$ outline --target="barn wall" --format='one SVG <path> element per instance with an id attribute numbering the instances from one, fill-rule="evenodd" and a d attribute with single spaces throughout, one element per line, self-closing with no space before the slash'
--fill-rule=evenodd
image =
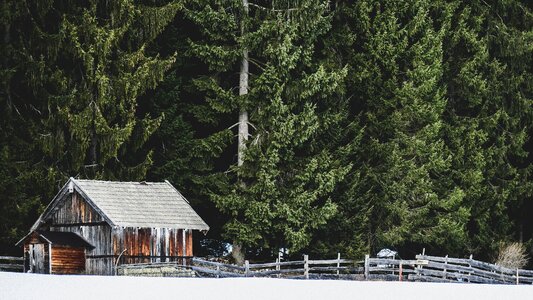
<path id="1" fill-rule="evenodd" d="M 111 234 L 112 230 L 110 225 L 102 225 L 90 226 L 86 226 L 81 226 L 55 227 L 51 227 L 52 231 L 73 232 L 79 234 L 95 247 L 94 249 L 87 249 L 86 254 L 86 264 L 85 269 L 87 274 L 96 275 L 114 275 L 113 262 L 114 262 L 112 249 Z"/>
<path id="2" fill-rule="evenodd" d="M 74 192 L 71 194 L 66 196 L 66 198 L 61 202 L 60 206 L 56 212 L 52 214 L 51 220 L 53 224 L 67 224 L 86 223 L 103 222 L 104 218 L 97 213 L 83 198 L 83 197 L 76 192 Z"/>
<path id="3" fill-rule="evenodd" d="M 52 274 L 81 274 L 85 272 L 85 248 L 80 248 L 61 246 L 51 246 L 52 254 Z"/>
<path id="4" fill-rule="evenodd" d="M 186 245 L 186 256 L 193 256 L 193 234 L 192 230 L 188 230 L 186 233 L 186 240 L 187 238 Z"/>
<path id="5" fill-rule="evenodd" d="M 44 249 L 43 266 L 44 264 L 44 274 L 50 274 L 50 254 L 49 250 L 50 250 L 49 244 L 45 243 L 46 244 L 42 244 Z"/>
<path id="6" fill-rule="evenodd" d="M 158 228 L 138 228 L 128 227 L 114 229 L 112 234 L 113 246 L 113 252 L 117 257 L 121 254 L 123 255 L 119 263 L 123 264 L 178 261 L 180 256 L 184 256 L 183 251 L 183 234 L 184 230 L 180 229 Z M 185 237 L 185 241 L 187 246 L 185 250 L 186 256 L 192 256 L 192 231 L 188 230 Z"/>
<path id="7" fill-rule="evenodd" d="M 23 245 L 24 251 L 24 272 L 32 271 L 34 273 L 39 273 L 50 274 L 50 265 L 49 244 L 45 241 L 40 238 L 35 232 L 27 240 Z M 30 258 L 31 260 L 30 249 L 30 244 L 34 247 L 40 247 L 37 249 L 41 249 L 44 251 L 37 251 L 35 259 L 39 270 L 31 270 L 36 267 L 31 265 Z"/>
<path id="8" fill-rule="evenodd" d="M 106 223 L 103 217 L 88 204 L 82 196 L 75 192 L 66 196 L 56 211 L 47 219 L 42 227 L 51 231 L 72 232 L 79 234 L 95 247 L 92 251 L 87 249 L 85 253 L 85 273 L 95 275 L 115 275 L 115 264 L 122 253 L 120 264 L 179 261 L 179 256 L 193 256 L 192 241 L 192 230 L 185 231 L 181 229 L 157 228 L 112 227 Z M 185 254 L 183 245 L 185 241 Z"/>
<path id="9" fill-rule="evenodd" d="M 95 275 L 110 275 L 114 274 L 114 260 L 113 256 L 111 235 L 112 229 L 96 211 L 76 192 L 68 195 L 59 209 L 52 215 L 47 223 L 50 231 L 73 232 L 78 234 L 84 238 L 95 247 L 93 250 L 87 249 L 86 254 L 85 273 Z"/>

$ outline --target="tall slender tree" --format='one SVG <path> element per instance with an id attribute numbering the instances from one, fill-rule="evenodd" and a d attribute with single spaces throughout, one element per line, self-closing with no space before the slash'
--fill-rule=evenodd
<path id="1" fill-rule="evenodd" d="M 240 114 L 236 158 L 224 173 L 226 187 L 212 193 L 212 198 L 218 207 L 231 218 L 225 226 L 226 237 L 233 241 L 234 245 L 274 252 L 280 247 L 289 247 L 293 250 L 298 250 L 307 245 L 313 232 L 334 214 L 335 207 L 329 198 L 337 182 L 345 175 L 351 165 L 341 165 L 334 141 L 337 137 L 332 133 L 342 118 L 343 108 L 341 83 L 346 71 L 341 67 L 327 63 L 324 58 L 314 61 L 315 56 L 320 57 L 320 37 L 330 29 L 329 5 L 323 1 L 303 1 L 282 5 L 250 3 L 248 8 L 241 0 L 224 7 L 219 3 L 203 3 L 188 15 L 201 29 L 203 37 L 191 43 L 192 50 L 212 71 L 196 83 L 207 93 L 207 102 L 213 111 Z M 255 127 L 250 140 L 246 141 L 248 123 Z M 239 96 L 231 92 L 239 80 Z M 214 28 L 220 28 L 225 25 L 223 30 L 215 32 Z M 221 64 L 221 58 L 226 58 L 225 64 Z M 239 73 L 238 79 L 230 75 Z M 244 112 L 250 116 L 247 121 Z"/>

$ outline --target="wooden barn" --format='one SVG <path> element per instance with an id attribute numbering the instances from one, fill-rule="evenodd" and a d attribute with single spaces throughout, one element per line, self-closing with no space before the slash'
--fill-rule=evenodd
<path id="1" fill-rule="evenodd" d="M 56 274 L 85 274 L 110 275 L 115 274 L 115 269 L 118 264 L 180 261 L 185 257 L 193 257 L 193 229 L 206 233 L 210 228 L 193 209 L 185 198 L 168 182 L 118 182 L 74 179 L 70 178 L 35 223 L 28 234 L 16 244 L 24 247 L 25 272 Z"/>

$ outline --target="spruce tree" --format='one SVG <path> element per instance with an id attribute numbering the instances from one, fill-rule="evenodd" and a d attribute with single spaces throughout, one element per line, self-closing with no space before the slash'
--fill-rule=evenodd
<path id="1" fill-rule="evenodd" d="M 212 193 L 213 202 L 231 219 L 224 227 L 226 237 L 254 252 L 276 253 L 280 246 L 297 251 L 308 245 L 314 232 L 335 214 L 336 207 L 329 198 L 338 181 L 343 178 L 351 167 L 340 162 L 335 133 L 345 111 L 341 95 L 345 69 L 328 62 L 320 51 L 320 37 L 331 28 L 328 4 L 323 1 L 303 1 L 279 6 L 250 3 L 248 17 L 241 2 L 236 1 L 229 5 L 197 3 L 187 16 L 201 28 L 202 38 L 192 41 L 191 49 L 210 69 L 209 75 L 198 79 L 195 84 L 203 91 L 210 109 L 219 114 L 236 116 L 241 111 L 247 111 L 252 128 L 242 164 L 238 167 L 235 155 L 223 175 L 227 185 Z M 234 89 L 239 81 L 237 76 L 243 49 L 248 49 L 250 66 L 248 94 L 238 97 Z M 226 128 L 231 128 L 235 121 L 225 119 Z M 247 30 L 241 35 L 242 22 Z"/>
<path id="2" fill-rule="evenodd" d="M 46 155 L 55 161 L 55 167 L 63 172 L 88 177 L 115 179 L 142 179 L 151 161 L 151 152 L 139 161 L 132 159 L 134 155 L 158 126 L 160 121 L 156 116 L 147 115 L 142 116 L 136 115 L 137 97 L 147 90 L 155 87 L 173 61 L 172 57 L 164 59 L 145 55 L 146 44 L 152 41 L 173 17 L 178 6 L 172 3 L 158 8 L 136 5 L 132 0 L 110 2 L 94 1 L 69 7 L 61 16 L 58 32 L 51 33 L 60 37 L 60 47 L 56 57 L 50 57 L 47 62 L 51 66 L 49 71 L 53 75 L 40 87 L 39 92 L 47 97 L 48 117 L 43 122 L 45 129 L 41 140 Z"/>
<path id="3" fill-rule="evenodd" d="M 151 162 L 151 152 L 140 148 L 161 122 L 157 115 L 138 115 L 136 99 L 147 90 L 155 87 L 175 58 L 146 55 L 145 48 L 172 19 L 179 6 L 173 2 L 162 5 L 143 5 L 128 1 L 95 1 L 74 2 L 54 1 L 6 1 L 2 10 L 3 48 L 7 56 L 2 60 L 2 127 L 0 163 L 8 174 L 0 190 L 5 193 L 0 205 L 7 213 L 2 215 L 1 237 L 7 243 L 13 243 L 28 227 L 69 176 L 130 180 L 144 179 L 145 173 Z"/>
<path id="4" fill-rule="evenodd" d="M 357 255 L 383 247 L 404 247 L 416 245 L 433 245 L 436 249 L 451 245 L 464 245 L 466 241 L 466 225 L 470 212 L 463 204 L 465 192 L 447 179 L 451 164 L 451 154 L 445 142 L 443 116 L 447 103 L 445 86 L 442 82 L 444 68 L 442 43 L 450 27 L 450 15 L 448 11 L 426 1 L 360 1 L 353 5 L 340 7 L 340 18 L 347 18 L 349 26 L 339 28 L 352 34 L 351 49 L 341 49 L 350 64 L 348 89 L 352 115 L 364 127 L 360 147 L 355 147 L 350 155 L 358 172 L 347 178 L 343 188 L 345 194 L 339 197 L 341 210 L 339 225 L 341 230 L 333 231 L 351 240 L 333 240 L 340 245 L 345 245 L 347 252 Z"/>
<path id="5" fill-rule="evenodd" d="M 467 4 L 455 0 L 452 4 L 454 11 L 453 26 L 445 45 L 447 65 L 445 79 L 448 84 L 447 93 L 449 100 L 446 116 L 446 135 L 449 147 L 453 153 L 450 179 L 464 190 L 467 207 L 472 211 L 468 224 L 468 251 L 479 254 L 486 259 L 497 250 L 498 241 L 519 240 L 520 224 L 511 219 L 516 210 L 531 197 L 532 186 L 530 178 L 531 164 L 527 164 L 526 141 L 530 138 L 532 125 L 532 70 L 531 9 L 518 1 L 475 1 Z"/>
<path id="6" fill-rule="evenodd" d="M 390 1 L 370 2 L 360 1 L 355 4 L 337 3 L 335 32 L 330 39 L 348 63 L 350 69 L 347 93 L 351 100 L 352 118 L 358 119 L 364 128 L 361 146 L 351 153 L 357 171 L 344 182 L 339 200 L 341 219 L 333 223 L 324 234 L 325 242 L 317 241 L 317 252 L 333 252 L 332 247 L 342 248 L 356 256 L 376 250 L 380 247 L 401 247 L 414 253 L 424 246 L 433 253 L 463 255 L 470 252 L 487 260 L 497 244 L 494 240 L 516 239 L 520 228 L 509 217 L 518 214 L 517 207 L 527 207 L 531 195 L 530 164 L 527 160 L 527 141 L 531 126 L 531 74 L 530 9 L 519 1 L 466 3 L 459 1 L 439 1 L 430 3 L 423 1 Z"/>

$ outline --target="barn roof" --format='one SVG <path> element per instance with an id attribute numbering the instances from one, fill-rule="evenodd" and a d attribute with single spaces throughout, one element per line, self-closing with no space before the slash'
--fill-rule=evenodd
<path id="1" fill-rule="evenodd" d="M 126 182 L 104 181 L 71 179 L 81 190 L 115 225 L 126 227 L 182 228 L 184 229 L 209 230 L 208 226 L 194 210 L 182 194 L 167 181 L 163 182 Z"/>
<path id="2" fill-rule="evenodd" d="M 46 242 L 55 245 L 59 245 L 64 246 L 86 248 L 93 249 L 95 247 L 82 237 L 74 232 L 67 232 L 45 231 L 32 231 L 21 239 L 16 245 L 20 245 L 28 239 L 33 236 L 45 241 Z"/>
<path id="3" fill-rule="evenodd" d="M 39 231 L 39 234 L 47 240 L 52 244 L 68 246 L 74 247 L 95 248 L 95 247 L 79 235 L 75 233 L 71 232 L 65 232 L 43 231 Z"/>
<path id="4" fill-rule="evenodd" d="M 208 231 L 209 227 L 194 210 L 182 194 L 167 181 L 163 182 L 127 182 L 87 180 L 70 178 L 31 229 L 36 231 L 40 224 L 46 220 L 54 211 L 65 196 L 75 190 L 112 226 L 154 228 L 165 228 L 188 229 Z"/>

